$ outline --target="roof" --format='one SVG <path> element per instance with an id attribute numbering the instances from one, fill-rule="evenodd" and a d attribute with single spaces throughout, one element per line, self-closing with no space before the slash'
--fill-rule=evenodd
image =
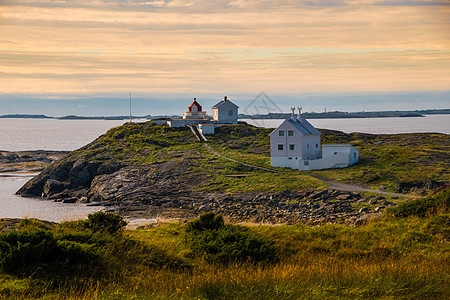
<path id="1" fill-rule="evenodd" d="M 304 135 L 321 135 L 320 131 L 319 131 L 306 120 L 304 119 L 298 120 L 286 119 L 278 128 L 280 127 L 287 122 L 290 123 L 290 124 Z M 271 134 L 276 131 L 275 130 L 271 133 Z"/>
<path id="2" fill-rule="evenodd" d="M 218 108 L 226 103 L 230 103 L 231 104 L 237 108 L 240 108 L 237 105 L 228 100 L 221 100 L 221 101 L 212 107 L 213 108 Z"/>
<path id="3" fill-rule="evenodd" d="M 288 122 L 290 123 L 301 132 L 305 135 L 311 134 L 312 135 L 321 134 L 315 127 L 310 124 L 307 120 L 304 119 L 300 120 L 302 121 L 289 119 Z"/>
<path id="4" fill-rule="evenodd" d="M 191 111 L 192 107 L 195 105 L 198 109 L 198 111 L 202 111 L 202 106 L 197 102 L 195 98 L 194 97 L 194 101 L 188 106 L 189 111 Z"/>

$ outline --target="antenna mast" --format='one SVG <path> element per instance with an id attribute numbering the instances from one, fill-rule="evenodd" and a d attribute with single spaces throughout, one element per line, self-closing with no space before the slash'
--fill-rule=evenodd
<path id="1" fill-rule="evenodd" d="M 131 102 L 131 91 L 129 94 L 129 102 L 130 108 L 129 106 L 130 110 L 130 123 L 132 123 L 132 117 Z"/>

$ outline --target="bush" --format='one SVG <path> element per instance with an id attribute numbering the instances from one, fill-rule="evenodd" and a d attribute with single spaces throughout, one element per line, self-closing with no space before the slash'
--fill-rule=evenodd
<path id="1" fill-rule="evenodd" d="M 13 231 L 6 233 L 0 235 L 0 265 L 4 271 L 11 273 L 23 274 L 27 275 L 33 273 L 39 268 L 41 271 L 50 272 L 57 269 L 59 273 L 63 269 L 68 271 L 72 270 L 82 263 L 86 270 L 99 266 L 100 255 L 95 248 L 89 245 L 66 241 L 61 241 L 57 239 L 51 230 L 31 228 L 31 229 L 19 231 Z"/>
<path id="2" fill-rule="evenodd" d="M 219 229 L 223 227 L 224 226 L 224 222 L 223 217 L 212 212 L 207 212 L 209 213 L 202 214 L 198 219 L 194 220 L 188 224 L 187 230 L 189 231 L 193 231 L 198 230 L 200 231 L 205 230 L 210 230 Z"/>
<path id="3" fill-rule="evenodd" d="M 413 216 L 424 217 L 448 212 L 450 207 L 450 188 L 446 188 L 445 190 L 438 194 L 431 196 L 416 199 L 401 203 L 396 207 L 389 209 L 389 212 L 393 214 L 396 217 L 404 217 Z"/>
<path id="4" fill-rule="evenodd" d="M 202 256 L 208 261 L 211 262 L 226 264 L 233 262 L 244 262 L 248 261 L 253 263 L 268 262 L 276 259 L 276 250 L 274 242 L 251 231 L 244 227 L 232 225 L 224 225 L 223 216 L 212 213 L 203 214 L 199 219 L 193 221 L 188 224 L 187 229 L 186 240 L 194 254 Z"/>
<path id="5" fill-rule="evenodd" d="M 89 214 L 87 219 L 84 224 L 85 227 L 95 232 L 99 232 L 113 234 L 122 232 L 127 223 L 122 217 L 116 214 L 112 213 L 97 212 L 93 214 Z"/>
<path id="6" fill-rule="evenodd" d="M 5 271 L 13 271 L 37 262 L 49 262 L 55 255 L 57 247 L 57 242 L 52 233 L 46 230 L 40 229 L 31 229 L 33 230 L 13 231 L 0 235 L 0 263 Z"/>

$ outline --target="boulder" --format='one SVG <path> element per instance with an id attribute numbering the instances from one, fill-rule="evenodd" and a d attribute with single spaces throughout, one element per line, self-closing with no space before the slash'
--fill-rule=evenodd
<path id="1" fill-rule="evenodd" d="M 52 179 L 48 179 L 45 183 L 43 189 L 42 197 L 48 198 L 49 196 L 60 193 L 65 190 L 68 185 L 67 183 L 58 180 Z"/>

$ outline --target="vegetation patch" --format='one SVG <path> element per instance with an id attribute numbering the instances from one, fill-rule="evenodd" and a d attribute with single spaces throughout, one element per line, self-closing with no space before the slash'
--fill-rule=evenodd
<path id="1" fill-rule="evenodd" d="M 188 224 L 186 230 L 186 240 L 193 254 L 202 256 L 209 262 L 219 263 L 223 264 L 248 262 L 257 263 L 267 263 L 275 260 L 276 256 L 276 249 L 273 241 L 257 234 L 245 227 L 234 225 L 225 225 L 222 216 L 211 213 L 206 213 Z"/>
<path id="2" fill-rule="evenodd" d="M 434 216 L 440 213 L 448 213 L 450 210 L 450 188 L 447 188 L 439 194 L 422 198 L 415 199 L 400 203 L 398 206 L 388 209 L 394 216 L 399 217 L 417 216 L 420 217 L 430 216 Z"/>

